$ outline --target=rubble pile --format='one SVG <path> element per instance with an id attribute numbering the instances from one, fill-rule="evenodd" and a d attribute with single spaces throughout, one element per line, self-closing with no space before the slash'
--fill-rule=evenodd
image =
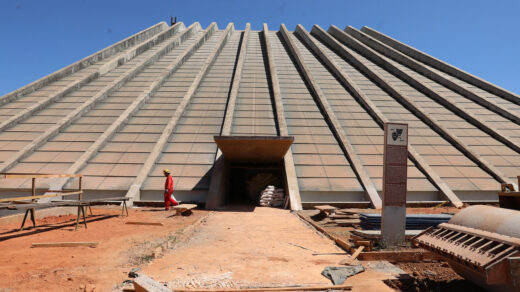
<path id="1" fill-rule="evenodd" d="M 261 206 L 270 207 L 283 207 L 284 201 L 285 201 L 284 196 L 284 190 L 271 185 L 268 185 L 261 193 L 259 201 L 259 205 Z"/>

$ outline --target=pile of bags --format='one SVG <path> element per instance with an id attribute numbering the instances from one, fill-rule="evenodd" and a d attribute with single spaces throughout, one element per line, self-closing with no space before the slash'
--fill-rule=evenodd
<path id="1" fill-rule="evenodd" d="M 261 206 L 272 207 L 283 207 L 284 201 L 285 201 L 284 194 L 284 190 L 279 188 L 275 188 L 274 186 L 270 185 L 268 185 L 261 193 L 261 195 L 259 201 L 259 205 Z"/>

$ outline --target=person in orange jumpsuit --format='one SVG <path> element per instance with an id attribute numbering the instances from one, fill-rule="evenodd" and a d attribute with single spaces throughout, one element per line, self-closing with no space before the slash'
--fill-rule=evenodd
<path id="1" fill-rule="evenodd" d="M 163 172 L 165 177 L 166 177 L 165 186 L 164 197 L 165 209 L 167 212 L 170 208 L 170 205 L 175 206 L 179 204 L 173 195 L 173 190 L 174 184 L 173 179 L 168 169 L 164 169 Z"/>

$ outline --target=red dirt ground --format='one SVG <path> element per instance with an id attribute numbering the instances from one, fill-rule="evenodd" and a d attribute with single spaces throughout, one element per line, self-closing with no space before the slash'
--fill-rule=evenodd
<path id="1" fill-rule="evenodd" d="M 132 268 L 145 265 L 150 260 L 152 251 L 159 245 L 168 245 L 176 241 L 184 228 L 192 224 L 208 213 L 202 210 L 195 210 L 191 216 L 172 216 L 174 212 L 165 212 L 158 208 L 129 208 L 130 217 L 120 217 L 121 208 L 115 207 L 93 207 L 94 216 L 87 218 L 87 230 L 82 226 L 75 232 L 74 227 L 75 215 L 53 216 L 37 220 L 37 228 L 17 232 L 20 223 L 12 224 L 0 224 L 0 284 L 0 291 L 39 291 L 43 288 L 48 291 L 111 291 L 129 277 L 127 275 Z M 99 245 L 95 248 L 83 247 L 75 247 L 31 248 L 31 243 L 56 242 L 73 242 L 98 241 Z M 123 224 L 128 221 L 164 222 L 164 226 L 148 226 Z"/>

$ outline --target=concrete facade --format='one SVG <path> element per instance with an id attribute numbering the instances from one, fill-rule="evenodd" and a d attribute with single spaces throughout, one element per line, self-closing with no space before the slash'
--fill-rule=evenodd
<path id="1" fill-rule="evenodd" d="M 240 31 L 231 23 L 221 30 L 215 22 L 204 29 L 197 23 L 189 25 L 159 23 L 105 49 L 0 98 L 0 172 L 83 173 L 86 196 L 129 196 L 135 201 L 161 201 L 163 185 L 162 168 L 170 168 L 175 180 L 176 197 L 184 201 L 204 202 L 209 198 L 222 198 L 226 160 L 214 142 L 214 136 L 292 136 L 295 140 L 283 158 L 284 182 L 292 210 L 315 203 L 337 203 L 381 207 L 383 160 L 383 123 L 388 122 L 407 123 L 409 127 L 408 176 L 407 203 L 439 203 L 447 200 L 457 207 L 464 202 L 496 201 L 500 183 L 514 183 L 520 170 L 520 97 L 419 51 L 370 28 L 356 29 L 348 26 L 344 31 L 334 26 L 327 30 L 315 25 L 310 32 L 300 25 L 292 33 L 282 24 L 277 31 L 264 25 L 261 31 L 251 30 L 249 25 Z M 0 180 L 0 194 L 12 196 L 30 188 L 28 181 Z M 76 181 L 49 181 L 40 183 L 39 188 L 73 188 Z"/>

